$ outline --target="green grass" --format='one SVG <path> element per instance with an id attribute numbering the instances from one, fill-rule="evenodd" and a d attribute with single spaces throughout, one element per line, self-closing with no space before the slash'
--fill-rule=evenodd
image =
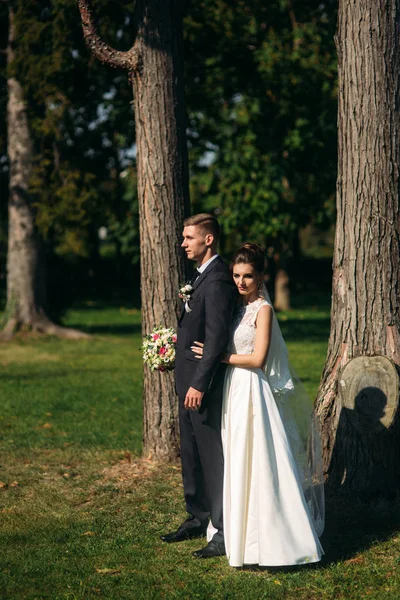
<path id="1" fill-rule="evenodd" d="M 197 540 L 168 546 L 159 541 L 159 535 L 176 527 L 184 516 L 179 465 L 159 465 L 141 458 L 141 403 L 140 314 L 134 310 L 98 307 L 93 305 L 68 313 L 65 320 L 68 325 L 78 326 L 94 334 L 93 340 L 76 342 L 46 338 L 20 337 L 11 343 L 0 345 L 0 598 L 68 600 L 78 599 L 248 599 L 392 599 L 400 597 L 399 561 L 400 540 L 398 512 L 383 506 L 373 514 L 365 507 L 346 504 L 338 499 L 329 503 L 327 529 L 322 541 L 326 552 L 323 562 L 318 566 L 287 569 L 231 569 L 224 558 L 197 562 L 190 553 L 202 545 Z M 317 306 L 281 314 L 280 319 L 293 361 L 310 394 L 315 394 L 324 362 L 329 328 L 329 308 Z"/>

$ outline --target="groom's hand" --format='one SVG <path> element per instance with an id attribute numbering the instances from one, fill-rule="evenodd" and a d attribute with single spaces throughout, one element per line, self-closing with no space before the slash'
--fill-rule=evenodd
<path id="1" fill-rule="evenodd" d="M 185 409 L 196 410 L 200 408 L 202 400 L 204 393 L 199 391 L 194 388 L 190 387 L 187 393 L 185 398 L 184 405 Z"/>

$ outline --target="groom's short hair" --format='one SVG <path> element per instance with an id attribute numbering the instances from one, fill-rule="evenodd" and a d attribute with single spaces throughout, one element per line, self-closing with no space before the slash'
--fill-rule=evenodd
<path id="1" fill-rule="evenodd" d="M 203 234 L 213 234 L 215 242 L 218 242 L 220 235 L 220 226 L 217 219 L 213 215 L 206 213 L 203 213 L 195 215 L 189 217 L 184 220 L 184 227 L 189 226 L 196 226 L 200 228 Z"/>

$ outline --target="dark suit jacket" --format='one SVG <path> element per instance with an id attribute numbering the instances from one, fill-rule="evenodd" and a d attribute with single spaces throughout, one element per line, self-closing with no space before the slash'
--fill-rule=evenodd
<path id="1" fill-rule="evenodd" d="M 187 313 L 182 303 L 182 311 L 178 327 L 175 366 L 176 391 L 180 398 L 184 398 L 188 389 L 192 387 L 203 392 L 211 392 L 214 387 L 220 388 L 221 379 L 224 375 L 225 367 L 220 361 L 227 347 L 237 293 L 229 268 L 218 255 L 192 285 L 194 289 L 189 304 L 192 312 Z M 190 349 L 194 341 L 204 342 L 203 357 L 199 361 Z"/>

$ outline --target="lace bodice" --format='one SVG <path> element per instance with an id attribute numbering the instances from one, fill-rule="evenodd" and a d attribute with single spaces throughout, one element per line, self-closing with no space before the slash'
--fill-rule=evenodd
<path id="1" fill-rule="evenodd" d="M 249 354 L 253 353 L 255 347 L 256 331 L 256 320 L 258 312 L 263 305 L 268 305 L 268 302 L 262 298 L 259 299 L 247 305 L 238 307 L 235 313 L 232 328 L 228 352 L 238 354 Z"/>

